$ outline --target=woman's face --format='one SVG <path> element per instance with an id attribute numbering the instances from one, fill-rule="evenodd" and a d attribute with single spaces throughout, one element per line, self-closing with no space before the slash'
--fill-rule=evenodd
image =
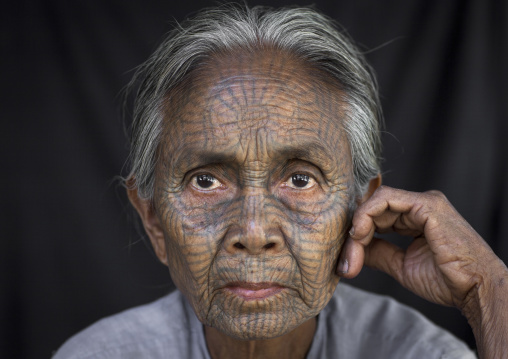
<path id="1" fill-rule="evenodd" d="M 222 57 L 210 63 L 183 89 L 168 100 L 165 127 L 156 174 L 154 207 L 164 235 L 164 257 L 176 286 L 184 293 L 202 322 L 236 338 L 254 340 L 283 335 L 319 313 L 330 299 L 339 280 L 335 273 L 336 262 L 348 224 L 349 208 L 354 199 L 351 153 L 343 128 L 344 108 L 340 100 L 340 92 L 317 78 L 310 69 L 286 56 L 267 52 L 253 56 Z"/>

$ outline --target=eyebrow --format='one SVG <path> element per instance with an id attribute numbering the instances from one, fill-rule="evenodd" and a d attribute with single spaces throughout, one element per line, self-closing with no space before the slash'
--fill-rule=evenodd
<path id="1" fill-rule="evenodd" d="M 175 164 L 177 166 L 181 166 L 185 163 L 189 167 L 196 168 L 212 164 L 231 164 L 236 162 L 236 153 L 215 152 L 212 150 L 199 150 L 185 149 L 181 154 Z"/>
<path id="2" fill-rule="evenodd" d="M 321 168 L 327 161 L 333 161 L 334 157 L 327 148 L 320 143 L 313 141 L 304 141 L 297 144 L 286 144 L 274 148 L 271 158 L 276 160 L 283 161 L 293 159 L 300 159 L 311 163 Z M 212 149 L 206 149 L 196 148 L 192 146 L 187 146 L 180 154 L 174 164 L 179 167 L 186 165 L 187 169 L 197 168 L 209 165 L 216 164 L 234 165 L 238 160 L 236 150 L 228 151 L 219 151 Z"/>
<path id="3" fill-rule="evenodd" d="M 278 151 L 277 152 L 280 157 L 289 159 L 293 158 L 306 160 L 310 162 L 314 162 L 316 158 L 319 160 L 328 159 L 332 159 L 332 155 L 326 147 L 319 143 L 313 141 L 297 145 L 291 145 L 285 146 Z"/>

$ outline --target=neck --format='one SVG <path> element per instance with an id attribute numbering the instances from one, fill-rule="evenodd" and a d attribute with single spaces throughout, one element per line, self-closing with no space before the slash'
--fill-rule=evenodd
<path id="1" fill-rule="evenodd" d="M 212 359 L 244 358 L 248 359 L 261 358 L 292 359 L 305 358 L 313 339 L 316 328 L 316 318 L 312 318 L 290 332 L 280 337 L 270 339 L 249 341 L 236 339 L 228 336 L 220 332 L 214 328 L 205 326 L 205 336 L 207 345 Z"/>

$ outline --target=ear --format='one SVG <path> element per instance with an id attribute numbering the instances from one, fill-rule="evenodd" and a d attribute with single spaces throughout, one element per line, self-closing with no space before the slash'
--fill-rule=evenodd
<path id="1" fill-rule="evenodd" d="M 339 257 L 337 265 L 337 274 L 342 277 L 350 279 L 356 277 L 360 272 L 364 264 L 365 250 L 364 246 L 350 237 L 348 237 L 344 242 Z M 359 205 L 367 201 L 380 186 L 382 181 L 381 173 L 376 176 L 376 177 L 370 180 L 367 190 L 359 200 L 357 204 Z"/>
<path id="2" fill-rule="evenodd" d="M 359 201 L 358 204 L 359 205 L 367 201 L 380 186 L 381 186 L 382 182 L 382 177 L 380 173 L 376 176 L 376 177 L 372 178 L 369 182 L 368 188 Z"/>
<path id="3" fill-rule="evenodd" d="M 168 260 L 167 255 L 163 229 L 152 205 L 149 200 L 141 199 L 138 195 L 137 186 L 128 184 L 127 193 L 129 199 L 141 218 L 144 228 L 150 240 L 156 255 L 163 264 L 167 265 Z M 129 180 L 128 182 L 132 183 L 134 181 Z"/>

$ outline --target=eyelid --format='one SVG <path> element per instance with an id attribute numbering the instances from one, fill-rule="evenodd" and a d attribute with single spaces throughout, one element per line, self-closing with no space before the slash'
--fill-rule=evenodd
<path id="1" fill-rule="evenodd" d="M 296 174 L 304 174 L 317 180 L 325 177 L 324 176 L 322 169 L 317 165 L 309 161 L 296 158 L 287 161 L 283 168 L 283 172 L 291 175 Z"/>

